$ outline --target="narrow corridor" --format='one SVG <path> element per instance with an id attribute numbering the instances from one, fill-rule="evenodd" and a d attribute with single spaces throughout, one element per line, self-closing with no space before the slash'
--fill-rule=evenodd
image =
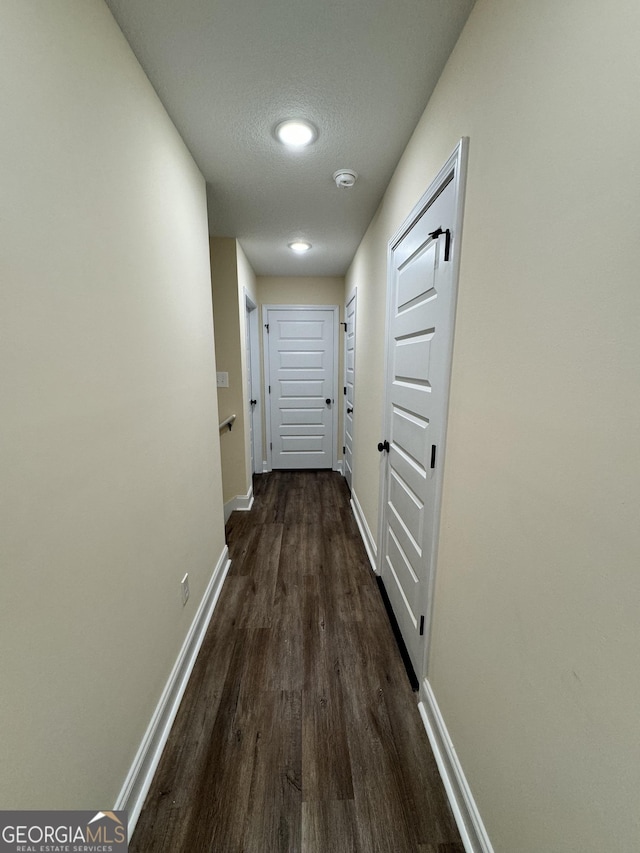
<path id="1" fill-rule="evenodd" d="M 131 844 L 131 853 L 295 853 L 463 853 L 463 849 L 373 574 L 352 515 L 345 481 L 335 472 L 275 472 L 255 478 L 255 503 L 250 513 L 233 512 L 226 529 L 232 564 Z"/>

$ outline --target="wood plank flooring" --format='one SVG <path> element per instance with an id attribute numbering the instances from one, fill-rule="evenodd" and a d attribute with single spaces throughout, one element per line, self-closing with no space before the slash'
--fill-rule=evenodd
<path id="1" fill-rule="evenodd" d="M 233 513 L 226 528 L 232 565 L 129 848 L 135 853 L 464 853 L 419 713 L 349 505 L 348 491 L 341 475 L 328 472 L 275 472 L 255 478 L 253 510 Z"/>

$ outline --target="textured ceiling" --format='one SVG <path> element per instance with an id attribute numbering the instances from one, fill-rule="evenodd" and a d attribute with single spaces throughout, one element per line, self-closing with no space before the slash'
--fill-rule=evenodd
<path id="1" fill-rule="evenodd" d="M 257 275 L 344 275 L 475 0 L 197 0 L 105 0 L 207 180 L 210 234 L 237 237 Z M 312 147 L 293 153 L 283 148 L 272 135 L 276 123 L 288 117 L 304 117 L 315 123 L 320 135 Z M 354 189 L 337 189 L 331 177 L 338 168 L 354 168 L 360 176 Z M 286 247 L 295 238 L 309 239 L 314 248 L 303 257 L 294 256 Z"/>

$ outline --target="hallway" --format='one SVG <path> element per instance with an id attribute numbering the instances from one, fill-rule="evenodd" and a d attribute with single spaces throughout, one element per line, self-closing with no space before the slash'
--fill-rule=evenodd
<path id="1" fill-rule="evenodd" d="M 275 472 L 255 478 L 255 501 L 252 511 L 232 514 L 226 529 L 232 565 L 131 843 L 131 853 L 262 853 L 303 851 L 307 853 L 464 853 L 417 707 L 351 511 L 345 481 L 335 471 Z"/>

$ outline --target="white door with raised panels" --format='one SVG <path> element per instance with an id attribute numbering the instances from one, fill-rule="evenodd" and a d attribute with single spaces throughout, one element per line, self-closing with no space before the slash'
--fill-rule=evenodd
<path id="1" fill-rule="evenodd" d="M 441 175 L 441 183 L 432 185 L 424 200 L 424 207 L 415 211 L 390 247 L 385 432 L 379 447 L 384 459 L 381 516 L 381 571 L 383 582 L 416 674 L 420 679 L 425 671 L 425 641 L 428 634 L 440 499 L 442 468 L 456 299 L 458 236 L 456 232 L 457 166 Z"/>
<path id="2" fill-rule="evenodd" d="M 260 313 L 255 302 L 251 299 L 245 288 L 246 326 L 246 390 L 248 397 L 245 410 L 249 427 L 251 455 L 251 473 L 263 473 L 262 426 L 262 403 L 260 371 L 259 318 Z"/>
<path id="3" fill-rule="evenodd" d="M 356 325 L 356 293 L 355 291 L 348 297 L 345 307 L 345 335 L 344 370 L 345 375 L 344 388 L 344 411 L 343 472 L 350 492 L 352 488 L 353 454 L 353 428 L 354 406 L 355 376 L 355 347 Z"/>
<path id="4" fill-rule="evenodd" d="M 334 468 L 336 460 L 337 407 L 336 402 L 335 350 L 337 338 L 338 306 L 267 306 L 264 311 L 267 396 L 269 403 L 268 421 L 270 466 L 274 469 L 311 469 Z"/>

